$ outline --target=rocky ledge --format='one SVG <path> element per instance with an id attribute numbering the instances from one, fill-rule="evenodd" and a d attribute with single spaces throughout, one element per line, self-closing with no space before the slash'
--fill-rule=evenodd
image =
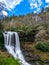
<path id="1" fill-rule="evenodd" d="M 49 61 L 46 60 L 45 62 L 41 61 L 39 55 L 33 53 L 34 51 L 32 49 L 32 45 L 34 44 L 27 42 L 21 45 L 22 47 L 21 46 L 23 54 L 27 62 L 31 64 L 32 65 L 49 65 Z M 27 44 L 26 45 L 26 43 L 27 43 Z"/>

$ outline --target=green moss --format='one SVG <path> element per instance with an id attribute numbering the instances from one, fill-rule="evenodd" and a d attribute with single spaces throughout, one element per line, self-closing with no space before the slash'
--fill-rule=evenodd
<path id="1" fill-rule="evenodd" d="M 16 60 L 12 57 L 6 57 L 0 56 L 0 65 L 19 65 L 21 64 L 17 61 L 19 60 Z"/>

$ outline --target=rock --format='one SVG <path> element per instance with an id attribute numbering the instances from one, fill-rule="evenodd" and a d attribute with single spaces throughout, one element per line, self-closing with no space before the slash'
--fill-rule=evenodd
<path id="1" fill-rule="evenodd" d="M 23 54 L 24 55 L 27 62 L 29 62 L 39 60 L 40 57 L 38 55 L 34 54 L 30 53 L 32 52 L 24 51 Z"/>
<path id="2" fill-rule="evenodd" d="M 46 32 L 48 31 L 44 30 L 40 30 L 35 36 L 35 41 L 46 41 L 48 38 L 48 34 Z"/>
<path id="3" fill-rule="evenodd" d="M 32 53 L 34 52 L 32 49 L 32 43 L 26 43 L 22 44 L 22 45 L 21 49 L 22 47 L 22 52 L 24 56 L 24 57 L 28 63 L 32 64 L 33 65 L 33 61 L 35 61 L 39 60 L 40 57 L 36 54 Z"/>

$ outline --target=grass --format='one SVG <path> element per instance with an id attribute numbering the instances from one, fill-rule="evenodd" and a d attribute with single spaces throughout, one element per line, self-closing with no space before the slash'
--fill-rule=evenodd
<path id="1" fill-rule="evenodd" d="M 0 54 L 0 65 L 20 65 L 19 61 L 14 59 L 12 56 L 8 55 L 8 53 L 4 52 L 1 51 Z"/>

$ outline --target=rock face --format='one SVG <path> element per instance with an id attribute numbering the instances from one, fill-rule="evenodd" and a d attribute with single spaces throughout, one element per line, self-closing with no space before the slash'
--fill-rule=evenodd
<path id="1" fill-rule="evenodd" d="M 27 43 L 27 46 L 25 43 L 24 46 L 22 44 L 22 48 L 21 46 L 23 54 L 27 62 L 28 62 L 32 65 L 36 65 L 39 64 L 38 61 L 40 57 L 38 55 L 34 54 L 33 53 L 32 46 L 31 48 L 32 44 L 31 45 Z M 36 62 L 35 63 L 35 61 L 36 61 Z"/>
<path id="2" fill-rule="evenodd" d="M 45 41 L 49 39 L 47 38 L 49 38 L 46 30 L 40 30 L 35 36 L 35 41 Z"/>
<path id="3" fill-rule="evenodd" d="M 34 50 L 32 50 L 32 44 L 34 43 L 30 42 L 24 42 L 26 43 L 22 43 L 21 47 L 22 46 L 21 48 L 24 56 L 27 62 L 31 64 L 32 65 L 49 65 L 49 61 L 47 61 L 47 60 L 43 62 L 39 60 L 41 59 L 40 58 L 39 55 L 35 54 L 34 55 Z"/>

